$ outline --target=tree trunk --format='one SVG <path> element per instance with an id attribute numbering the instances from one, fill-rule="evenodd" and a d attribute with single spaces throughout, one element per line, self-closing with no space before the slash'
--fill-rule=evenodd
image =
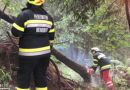
<path id="1" fill-rule="evenodd" d="M 88 73 L 86 72 L 86 68 L 76 63 L 67 57 L 65 56 L 57 50 L 54 48 L 53 47 L 52 53 L 55 57 L 69 67 L 79 74 L 86 82 L 90 82 L 90 77 Z"/>
<path id="2" fill-rule="evenodd" d="M 126 13 L 127 18 L 129 27 L 129 31 L 130 29 L 130 0 L 125 0 Z"/>
<path id="3" fill-rule="evenodd" d="M 86 82 L 90 82 L 90 76 L 86 71 L 85 67 L 82 66 L 74 62 L 73 63 L 74 59 L 73 61 L 65 56 L 57 50 L 54 48 L 53 48 L 52 52 L 55 57 L 69 67 L 79 74 Z M 15 21 L 15 17 L 6 13 L 4 13 L 1 9 L 0 12 L 0 18 L 10 23 L 13 23 Z"/>

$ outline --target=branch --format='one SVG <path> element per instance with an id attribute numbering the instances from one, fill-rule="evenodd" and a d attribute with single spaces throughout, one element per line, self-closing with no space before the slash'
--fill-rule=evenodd
<path id="1" fill-rule="evenodd" d="M 59 44 L 63 44 L 71 41 L 67 40 L 66 41 L 55 43 L 55 45 Z"/>
<path id="2" fill-rule="evenodd" d="M 0 18 L 10 23 L 13 23 L 15 21 L 15 17 L 7 13 L 6 13 L 1 10 L 0 11 Z"/>

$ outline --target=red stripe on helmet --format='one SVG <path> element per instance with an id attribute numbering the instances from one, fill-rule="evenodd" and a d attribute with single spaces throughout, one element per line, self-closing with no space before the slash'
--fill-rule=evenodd
<path id="1" fill-rule="evenodd" d="M 43 2 L 43 0 L 40 0 L 36 3 L 39 4 Z"/>

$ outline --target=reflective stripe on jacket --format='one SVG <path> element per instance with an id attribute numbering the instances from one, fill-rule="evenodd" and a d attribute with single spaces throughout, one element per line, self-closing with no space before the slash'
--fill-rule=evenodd
<path id="1" fill-rule="evenodd" d="M 37 6 L 33 6 L 30 8 L 28 8 L 21 12 L 16 19 L 15 23 L 13 23 L 13 26 L 11 31 L 13 35 L 14 36 L 18 38 L 19 38 L 19 55 L 28 56 L 34 56 L 39 55 L 46 54 L 50 53 L 50 44 L 53 44 L 54 42 L 54 34 L 55 32 L 54 27 L 54 23 L 52 17 L 42 8 Z"/>
<path id="2" fill-rule="evenodd" d="M 111 68 L 111 64 L 109 59 L 102 53 L 98 52 L 96 52 L 93 56 L 93 62 L 94 62 L 92 67 L 95 71 L 97 67 L 100 66 L 101 71 L 106 70 Z"/>

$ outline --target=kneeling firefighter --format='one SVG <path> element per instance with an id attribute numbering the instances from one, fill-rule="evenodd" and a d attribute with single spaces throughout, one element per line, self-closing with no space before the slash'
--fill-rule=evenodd
<path id="1" fill-rule="evenodd" d="M 47 68 L 49 64 L 50 54 L 51 54 L 51 50 L 54 40 L 54 34 L 55 30 L 54 29 L 54 25 L 52 17 L 42 8 L 45 1 L 46 0 L 28 0 L 27 4 L 27 8 L 24 8 L 21 13 L 20 13 L 16 19 L 15 23 L 13 23 L 13 26 L 11 31 L 13 35 L 14 36 L 19 38 L 19 69 L 17 75 L 17 90 L 29 90 L 30 84 L 31 73 L 33 73 L 36 90 L 47 90 L 47 86 L 46 73 Z"/>

